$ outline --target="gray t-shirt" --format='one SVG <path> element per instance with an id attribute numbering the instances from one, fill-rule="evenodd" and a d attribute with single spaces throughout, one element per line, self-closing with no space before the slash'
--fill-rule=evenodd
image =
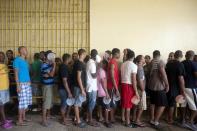
<path id="1" fill-rule="evenodd" d="M 155 91 L 161 91 L 165 89 L 163 78 L 162 79 L 160 70 L 161 68 L 165 68 L 165 65 L 163 61 L 159 59 L 153 59 L 151 63 L 150 79 L 149 82 L 149 89 Z"/>
<path id="2" fill-rule="evenodd" d="M 144 70 L 142 66 L 138 66 L 137 75 L 137 81 L 140 82 L 138 81 L 142 80 L 144 81 L 144 85 L 146 83 L 145 79 L 145 75 Z M 140 91 L 141 90 L 139 86 L 138 87 L 138 91 Z M 140 83 L 136 84 L 139 85 L 139 84 Z"/>
<path id="3" fill-rule="evenodd" d="M 137 75 L 137 79 L 140 80 L 145 80 L 145 75 L 144 70 L 142 66 L 138 66 Z"/>

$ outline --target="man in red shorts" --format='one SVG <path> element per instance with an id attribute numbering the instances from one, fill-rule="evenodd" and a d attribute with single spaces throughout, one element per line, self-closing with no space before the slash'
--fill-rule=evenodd
<path id="1" fill-rule="evenodd" d="M 135 56 L 135 54 L 132 50 L 128 49 L 127 48 L 127 52 L 125 61 L 122 65 L 121 68 L 121 99 L 122 115 L 122 119 L 123 123 L 125 121 L 125 126 L 131 128 L 135 128 L 136 126 L 132 124 L 131 125 L 130 118 L 130 110 L 133 106 L 131 99 L 136 95 L 139 99 L 138 91 L 137 93 L 136 79 L 137 69 L 137 65 L 133 63 L 133 60 Z M 123 120 L 124 118 L 125 120 Z"/>

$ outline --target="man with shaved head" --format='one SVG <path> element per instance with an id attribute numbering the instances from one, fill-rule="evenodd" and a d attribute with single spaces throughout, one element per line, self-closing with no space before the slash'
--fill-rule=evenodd
<path id="1" fill-rule="evenodd" d="M 186 102 L 184 105 L 181 106 L 186 107 L 186 104 L 187 104 L 189 108 L 191 111 L 191 115 L 189 120 L 190 121 L 186 123 L 185 120 L 185 108 L 183 108 L 183 114 L 182 112 L 183 121 L 182 125 L 184 125 L 186 127 L 191 129 L 192 130 L 197 130 L 197 128 L 195 124 L 194 123 L 194 119 L 196 118 L 197 114 L 197 62 L 194 62 L 193 60 L 195 55 L 194 51 L 191 50 L 187 51 L 185 56 L 186 60 L 183 61 L 183 64 L 185 68 L 185 78 L 184 76 L 185 82 L 185 89 L 184 93 L 185 93 Z"/>
<path id="2" fill-rule="evenodd" d="M 19 107 L 19 112 L 17 125 L 22 126 L 26 126 L 27 124 L 28 123 L 24 123 L 28 121 L 25 116 L 25 113 L 28 107 L 28 106 L 32 104 L 32 89 L 30 85 L 31 84 L 29 70 L 29 65 L 27 61 L 26 60 L 27 54 L 28 56 L 27 48 L 23 46 L 20 46 L 18 49 L 19 55 L 14 59 L 13 66 L 15 74 L 15 79 L 17 87 L 18 98 L 19 104 L 18 109 Z"/>

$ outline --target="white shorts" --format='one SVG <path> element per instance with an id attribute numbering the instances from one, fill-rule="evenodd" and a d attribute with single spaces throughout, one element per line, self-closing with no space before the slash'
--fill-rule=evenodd
<path id="1" fill-rule="evenodd" d="M 145 91 L 141 92 L 143 91 L 139 90 L 138 91 L 140 97 L 140 101 L 138 105 L 138 109 L 147 110 L 147 106 L 146 93 Z"/>
<path id="2" fill-rule="evenodd" d="M 190 110 L 197 111 L 197 89 L 195 89 L 185 88 L 186 102 L 182 104 L 181 103 L 181 107 L 186 107 L 187 103 L 188 105 Z"/>

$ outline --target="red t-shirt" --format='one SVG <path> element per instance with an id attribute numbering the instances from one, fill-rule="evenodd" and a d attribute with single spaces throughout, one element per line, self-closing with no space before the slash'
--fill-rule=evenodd
<path id="1" fill-rule="evenodd" d="M 115 59 L 111 59 L 108 64 L 107 75 L 107 87 L 108 89 L 112 89 L 114 87 L 112 82 L 111 73 L 111 65 L 114 65 L 114 75 L 115 81 L 118 87 L 119 85 L 119 73 L 118 64 L 116 60 Z"/>

